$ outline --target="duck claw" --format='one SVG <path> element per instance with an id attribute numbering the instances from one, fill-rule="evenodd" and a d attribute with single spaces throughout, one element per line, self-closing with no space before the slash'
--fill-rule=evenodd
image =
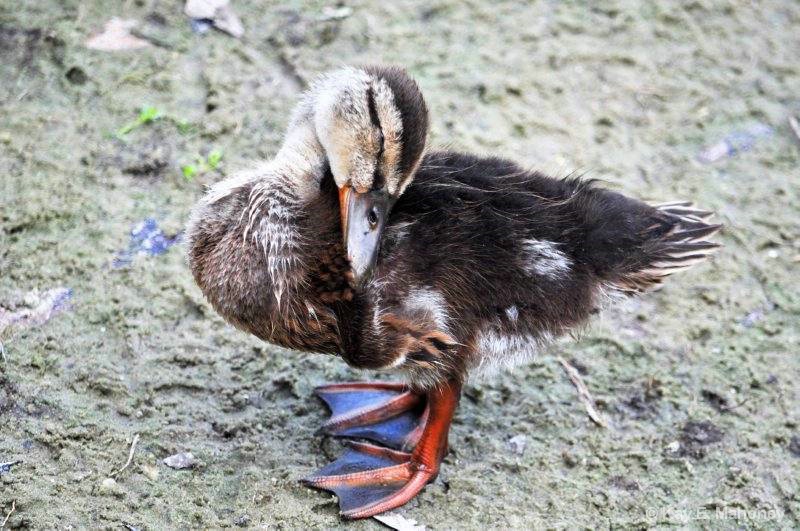
<path id="1" fill-rule="evenodd" d="M 354 382 L 317 387 L 315 392 L 330 408 L 332 415 L 319 431 L 326 434 L 338 437 L 347 437 L 368 439 L 394 449 L 412 449 L 421 433 L 421 425 L 424 414 L 424 398 L 400 384 L 378 382 L 370 383 Z"/>

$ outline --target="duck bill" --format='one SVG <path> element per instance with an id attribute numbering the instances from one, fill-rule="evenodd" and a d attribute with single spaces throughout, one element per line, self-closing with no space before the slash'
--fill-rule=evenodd
<path id="1" fill-rule="evenodd" d="M 355 286 L 360 288 L 370 278 L 374 270 L 380 246 L 381 237 L 389 209 L 389 195 L 380 191 L 372 191 L 364 193 L 358 193 L 348 185 L 339 189 L 339 196 L 343 238 L 347 257 L 350 263 L 352 273 Z"/>

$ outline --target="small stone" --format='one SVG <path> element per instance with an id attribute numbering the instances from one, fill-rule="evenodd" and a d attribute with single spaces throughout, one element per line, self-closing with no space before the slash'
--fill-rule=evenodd
<path id="1" fill-rule="evenodd" d="M 146 477 L 152 481 L 158 481 L 160 473 L 157 466 L 150 464 L 144 464 L 140 467 L 142 472 Z"/>
<path id="2" fill-rule="evenodd" d="M 185 469 L 194 467 L 196 460 L 191 452 L 184 452 L 167 457 L 163 461 L 163 463 L 173 469 Z"/>
<path id="3" fill-rule="evenodd" d="M 562 459 L 565 465 L 570 468 L 573 468 L 579 464 L 578 456 L 566 450 L 562 452 Z"/>
<path id="4" fill-rule="evenodd" d="M 681 446 L 679 441 L 674 441 L 672 442 L 666 446 L 666 451 L 673 454 L 678 452 L 680 450 L 680 446 Z"/>
<path id="5" fill-rule="evenodd" d="M 121 494 L 116 481 L 112 478 L 105 478 L 100 484 L 100 492 L 117 496 Z"/>
<path id="6" fill-rule="evenodd" d="M 353 11 L 351 7 L 345 6 L 340 6 L 336 7 L 332 6 L 325 6 L 322 11 L 322 15 L 320 18 L 321 21 L 342 20 L 347 18 L 352 15 Z"/>
<path id="7" fill-rule="evenodd" d="M 508 445 L 510 449 L 514 454 L 519 455 L 523 455 L 527 444 L 527 438 L 524 434 L 520 434 L 513 437 L 508 440 Z"/>
<path id="8" fill-rule="evenodd" d="M 86 479 L 86 478 L 90 476 L 90 473 L 83 471 L 78 471 L 71 475 L 70 480 L 74 483 L 79 483 Z"/>

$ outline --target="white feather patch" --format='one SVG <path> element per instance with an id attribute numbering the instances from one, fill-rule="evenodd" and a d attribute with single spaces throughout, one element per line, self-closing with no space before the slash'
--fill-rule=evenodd
<path id="1" fill-rule="evenodd" d="M 523 241 L 522 267 L 528 274 L 544 276 L 553 279 L 563 278 L 569 270 L 572 264 L 571 259 L 557 248 L 557 244 L 546 240 L 527 239 Z"/>
<path id="2" fill-rule="evenodd" d="M 412 315 L 421 313 L 434 322 L 437 329 L 446 333 L 448 329 L 448 319 L 447 304 L 442 294 L 431 288 L 413 289 L 405 299 L 403 304 L 406 311 Z"/>
<path id="3" fill-rule="evenodd" d="M 492 375 L 504 369 L 509 369 L 534 360 L 544 347 L 553 340 L 552 334 L 545 332 L 539 335 L 506 333 L 493 326 L 481 330 L 477 337 L 476 344 L 480 359 L 477 368 L 477 372 L 483 375 Z"/>

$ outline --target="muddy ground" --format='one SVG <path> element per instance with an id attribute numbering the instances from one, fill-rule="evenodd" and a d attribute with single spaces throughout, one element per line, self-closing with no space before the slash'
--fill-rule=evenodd
<path id="1" fill-rule="evenodd" d="M 468 386 L 451 434 L 452 451 L 438 480 L 398 513 L 435 529 L 687 526 L 785 528 L 800 526 L 800 289 L 800 152 L 786 121 L 800 110 L 800 3 L 785 1 L 614 2 L 601 10 L 554 2 L 348 2 L 343 10 L 318 2 L 271 4 L 234 2 L 247 32 L 240 41 L 217 31 L 195 35 L 177 2 L 41 0 L 0 6 L 0 307 L 24 310 L 28 291 L 71 287 L 70 306 L 44 324 L 3 330 L 5 361 L 0 360 L 0 463 L 23 461 L 0 473 L 0 524 L 15 503 L 8 527 L 150 529 L 205 527 L 329 528 L 342 526 L 333 497 L 303 488 L 296 480 L 337 456 L 341 447 L 314 434 L 327 413 L 311 392 L 318 383 L 363 378 L 332 357 L 298 354 L 260 343 L 222 323 L 193 284 L 180 247 L 115 268 L 114 257 L 128 246 L 132 227 L 149 217 L 169 236 L 179 232 L 205 185 L 276 151 L 296 95 L 314 74 L 344 62 L 384 61 L 405 65 L 419 79 L 432 111 L 433 144 L 509 156 L 558 176 L 580 171 L 619 190 L 649 199 L 690 198 L 720 214 L 725 247 L 713 261 L 673 279 L 663 290 L 604 313 L 576 340 L 563 341 L 528 367 Z M 83 43 L 113 16 L 136 19 L 147 48 L 117 52 L 88 51 Z M 697 160 L 703 148 L 756 123 L 773 128 L 749 150 L 708 164 Z M 591 422 L 555 355 L 573 361 L 611 425 L 606 431 Z M 186 450 L 199 460 L 193 470 L 171 470 L 161 459 Z M 162 117 L 115 137 L 145 106 L 154 106 Z M 134 434 L 140 437 L 132 464 L 111 482 L 106 479 L 125 463 Z M 207 156 L 216 150 L 223 158 L 212 170 Z M 189 163 L 199 170 L 188 180 L 180 168 Z M 347 525 L 357 529 L 380 527 L 371 520 Z"/>

